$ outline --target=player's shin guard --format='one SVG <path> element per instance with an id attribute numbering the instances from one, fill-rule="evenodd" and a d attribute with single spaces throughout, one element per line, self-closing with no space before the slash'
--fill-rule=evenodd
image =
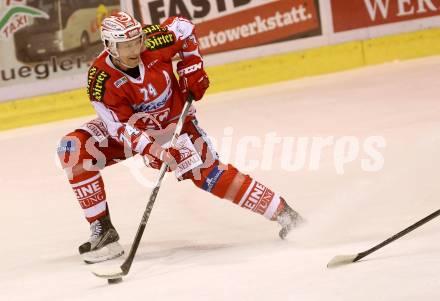
<path id="1" fill-rule="evenodd" d="M 91 137 L 88 133 L 81 131 L 75 131 L 63 137 L 58 148 L 58 155 L 62 166 L 65 171 L 75 195 L 89 223 L 91 223 L 108 214 L 104 184 L 100 174 L 97 168 L 87 168 L 86 162 L 93 162 L 94 157 L 87 150 L 85 146 Z"/>
<path id="2" fill-rule="evenodd" d="M 284 201 L 278 194 L 274 192 L 263 184 L 250 177 L 249 175 L 244 175 L 245 179 L 240 186 L 239 190 L 231 200 L 236 204 L 243 208 L 245 208 L 260 214 L 266 218 L 270 220 L 274 221 L 279 213 L 285 205 Z"/>
<path id="3" fill-rule="evenodd" d="M 73 172 L 66 167 L 66 172 L 68 176 L 69 182 L 72 188 L 76 198 L 83 211 L 86 218 L 89 223 L 92 223 L 102 217 L 108 215 L 108 210 L 107 206 L 105 189 L 103 180 L 99 172 L 95 171 L 84 171 L 81 173 Z"/>
<path id="4" fill-rule="evenodd" d="M 277 194 L 263 184 L 244 174 L 239 171 L 231 164 L 225 165 L 217 164 L 202 173 L 202 182 L 195 181 L 196 185 L 205 190 L 221 198 L 227 199 L 241 207 L 262 215 L 270 220 L 275 220 L 286 204 L 284 200 Z"/>
<path id="5" fill-rule="evenodd" d="M 101 176 L 99 172 L 96 172 L 96 174 L 90 177 L 84 179 L 81 177 L 76 177 L 69 181 L 77 199 L 80 205 L 84 212 L 86 218 L 89 223 L 92 223 L 102 217 L 108 215 L 105 189 L 104 188 L 104 183 Z"/>

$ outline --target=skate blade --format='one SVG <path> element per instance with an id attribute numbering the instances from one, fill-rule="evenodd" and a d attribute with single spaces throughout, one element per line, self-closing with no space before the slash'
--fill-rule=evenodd
<path id="1" fill-rule="evenodd" d="M 113 259 L 123 255 L 124 251 L 121 245 L 117 242 L 114 242 L 109 244 L 98 250 L 89 252 L 82 254 L 81 255 L 82 258 L 84 262 L 88 264 L 92 264 L 102 262 L 104 261 Z"/>
<path id="2" fill-rule="evenodd" d="M 279 237 L 283 240 L 284 240 L 292 229 L 291 227 L 283 227 L 279 232 Z"/>
<path id="3" fill-rule="evenodd" d="M 297 214 L 297 215 L 290 225 L 283 227 L 279 232 L 279 237 L 283 240 L 285 240 L 289 233 L 294 229 L 300 228 L 306 225 L 307 222 L 301 215 Z"/>

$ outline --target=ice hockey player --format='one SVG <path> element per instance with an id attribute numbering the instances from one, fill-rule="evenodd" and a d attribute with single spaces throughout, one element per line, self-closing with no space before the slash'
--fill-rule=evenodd
<path id="1" fill-rule="evenodd" d="M 159 169 L 164 161 L 169 165 L 169 171 L 175 171 L 179 180 L 191 180 L 197 187 L 246 209 L 262 215 L 269 220 L 278 222 L 281 226 L 280 237 L 284 239 L 301 218 L 286 202 L 281 196 L 250 176 L 239 171 L 232 164 L 223 164 L 204 131 L 199 125 L 192 107 L 186 119 L 177 144 L 168 148 L 166 144 L 190 92 L 196 100 L 201 100 L 210 83 L 198 48 L 194 24 L 182 17 L 170 17 L 163 24 L 144 26 L 126 12 L 119 12 L 102 20 L 101 35 L 105 50 L 95 59 L 88 72 L 87 94 L 99 117 L 62 137 L 58 150 L 61 163 L 67 174 L 69 182 L 91 228 L 91 235 L 88 241 L 79 246 L 79 252 L 86 263 L 94 263 L 114 258 L 123 254 L 123 249 L 118 242 L 119 236 L 111 221 L 104 184 L 99 170 L 137 154 L 143 156 L 148 167 Z M 181 57 L 177 66 L 178 80 L 173 71 L 172 58 L 177 54 Z M 195 162 L 188 168 L 188 162 Z"/>

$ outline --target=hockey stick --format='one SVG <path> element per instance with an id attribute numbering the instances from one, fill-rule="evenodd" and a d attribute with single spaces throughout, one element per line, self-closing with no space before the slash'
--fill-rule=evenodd
<path id="1" fill-rule="evenodd" d="M 151 193 L 139 227 L 136 234 L 128 256 L 120 267 L 104 267 L 106 266 L 98 267 L 91 272 L 98 277 L 108 279 L 110 284 L 110 280 L 122 280 L 121 277 L 127 275 L 131 267 L 145 228 L 147 223 L 161 184 L 166 172 L 168 165 L 164 163 L 161 167 L 157 181 Z M 171 140 L 171 145 L 174 145 L 182 129 L 184 121 L 187 115 L 193 100 L 193 96 L 190 94 L 185 104 L 176 126 L 173 136 Z"/>
<path id="2" fill-rule="evenodd" d="M 410 226 L 400 232 L 389 238 L 377 245 L 363 252 L 357 254 L 351 255 L 339 255 L 334 257 L 327 265 L 328 268 L 332 268 L 340 266 L 345 264 L 349 264 L 358 261 L 363 258 L 372 253 L 394 241 L 419 227 L 440 215 L 440 210 L 438 210 L 422 219 Z"/>

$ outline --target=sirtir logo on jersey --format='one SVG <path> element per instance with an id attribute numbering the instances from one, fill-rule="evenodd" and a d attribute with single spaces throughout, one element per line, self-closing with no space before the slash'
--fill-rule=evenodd
<path id="1" fill-rule="evenodd" d="M 6 0 L 6 8 L 4 12 L 0 17 L 0 39 L 8 39 L 12 37 L 15 32 L 22 28 L 27 26 L 31 22 L 31 18 L 40 18 L 49 19 L 49 15 L 43 11 L 36 8 L 24 5 L 26 1 L 22 0 Z"/>
<path id="2" fill-rule="evenodd" d="M 166 33 L 160 33 L 147 38 L 145 42 L 147 49 L 151 51 L 167 47 L 174 44 L 175 42 L 174 37 L 172 33 L 164 34 Z"/>
<path id="3" fill-rule="evenodd" d="M 89 70 L 88 74 L 87 89 L 87 96 L 88 94 L 90 100 L 93 101 L 101 102 L 103 100 L 106 88 L 106 82 L 110 77 L 111 76 L 104 71 L 98 69 L 94 66 L 92 66 Z"/>

